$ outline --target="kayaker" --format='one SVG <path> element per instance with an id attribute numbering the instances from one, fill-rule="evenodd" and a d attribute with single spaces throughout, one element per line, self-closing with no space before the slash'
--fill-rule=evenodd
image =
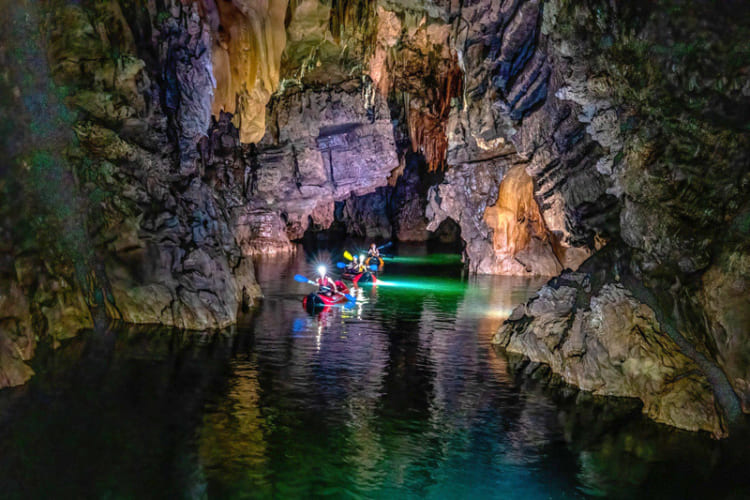
<path id="1" fill-rule="evenodd" d="M 354 256 L 352 260 L 347 267 L 347 270 L 353 272 L 358 272 L 359 264 L 358 257 Z"/>
<path id="2" fill-rule="evenodd" d="M 372 243 L 368 251 L 368 255 L 370 258 L 374 258 L 379 259 L 380 257 L 379 249 L 377 247 L 375 243 Z"/>
<path id="3" fill-rule="evenodd" d="M 368 251 L 368 255 L 367 259 L 365 263 L 367 266 L 374 265 L 378 267 L 378 269 L 382 266 L 383 262 L 380 256 L 379 248 L 373 242 Z"/>
<path id="4" fill-rule="evenodd" d="M 334 281 L 330 279 L 327 275 L 327 271 L 325 266 L 318 266 L 318 272 L 320 276 L 316 282 L 318 286 L 318 294 L 324 294 L 328 296 L 333 296 L 334 293 L 338 291 L 337 287 Z"/>

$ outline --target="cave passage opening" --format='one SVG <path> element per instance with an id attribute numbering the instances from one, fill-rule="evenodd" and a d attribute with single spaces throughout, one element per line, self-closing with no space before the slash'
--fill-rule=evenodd
<path id="1" fill-rule="evenodd" d="M 430 252 L 459 254 L 463 253 L 466 244 L 461 235 L 461 229 L 459 224 L 451 218 L 446 218 L 438 227 L 434 232 L 431 232 L 427 241 L 427 247 Z"/>
<path id="2" fill-rule="evenodd" d="M 328 250 L 335 252 L 345 249 L 366 249 L 371 242 L 380 245 L 392 243 L 388 253 L 395 253 L 400 245 L 416 248 L 423 248 L 427 253 L 461 255 L 466 245 L 461 236 L 461 227 L 452 219 L 447 217 L 434 232 L 427 229 L 428 220 L 425 214 L 429 189 L 444 181 L 445 171 L 431 169 L 423 154 L 406 150 L 402 154 L 399 168 L 394 171 L 387 185 L 376 188 L 373 192 L 359 195 L 353 192 L 347 198 L 334 202 L 333 223 L 326 227 L 309 218 L 307 230 L 297 242 L 302 243 L 307 253 Z"/>

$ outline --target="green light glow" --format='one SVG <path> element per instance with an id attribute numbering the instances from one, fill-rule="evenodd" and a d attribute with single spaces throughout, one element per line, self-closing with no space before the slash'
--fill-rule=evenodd
<path id="1" fill-rule="evenodd" d="M 450 279 L 431 277 L 416 277 L 412 278 L 406 277 L 400 277 L 396 280 L 388 280 L 378 279 L 377 284 L 378 287 L 390 287 L 402 289 L 419 290 L 427 292 L 448 293 L 463 293 L 466 289 L 466 284 L 454 279 Z"/>
<path id="2" fill-rule="evenodd" d="M 428 254 L 430 255 L 412 256 L 402 256 L 382 257 L 386 262 L 390 262 L 400 264 L 425 265 L 436 265 L 457 264 L 461 262 L 461 256 L 457 254 Z"/>

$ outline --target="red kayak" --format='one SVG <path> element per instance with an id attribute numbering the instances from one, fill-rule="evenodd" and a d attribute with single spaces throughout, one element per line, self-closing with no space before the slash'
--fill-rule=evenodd
<path id="1" fill-rule="evenodd" d="M 348 287 L 341 281 L 335 281 L 336 285 L 340 293 L 329 295 L 317 293 L 311 293 L 303 298 L 303 308 L 309 312 L 313 312 L 335 304 L 347 302 L 348 299 L 343 295 L 349 293 Z"/>
<path id="2" fill-rule="evenodd" d="M 364 284 L 367 283 L 376 284 L 377 280 L 375 273 L 367 271 L 362 273 L 358 273 L 349 271 L 345 271 L 342 275 L 343 278 L 348 279 L 352 281 L 354 285 Z"/>

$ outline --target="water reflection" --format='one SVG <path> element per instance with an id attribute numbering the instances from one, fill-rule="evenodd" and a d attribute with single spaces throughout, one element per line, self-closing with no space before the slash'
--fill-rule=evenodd
<path id="1" fill-rule="evenodd" d="M 410 285 L 354 289 L 358 301 L 352 308 L 333 307 L 316 316 L 305 313 L 299 299 L 310 290 L 291 277 L 308 272 L 321 257 L 298 254 L 259 262 L 257 272 L 266 294 L 261 307 L 235 331 L 217 335 L 177 333 L 160 328 L 119 328 L 73 340 L 38 360 L 37 376 L 29 386 L 0 393 L 0 489 L 5 497 L 171 497 L 208 498 L 333 496 L 337 497 L 518 498 L 570 498 L 583 496 L 684 498 L 697 496 L 740 497 L 747 491 L 742 467 L 748 451 L 736 450 L 738 440 L 722 444 L 645 421 L 633 401 L 600 400 L 548 383 L 544 368 L 493 350 L 488 341 L 505 316 L 541 283 L 517 278 L 464 278 L 456 264 L 434 268 L 409 260 L 387 264 L 390 282 Z M 422 282 L 433 285 L 421 291 L 415 284 Z"/>

